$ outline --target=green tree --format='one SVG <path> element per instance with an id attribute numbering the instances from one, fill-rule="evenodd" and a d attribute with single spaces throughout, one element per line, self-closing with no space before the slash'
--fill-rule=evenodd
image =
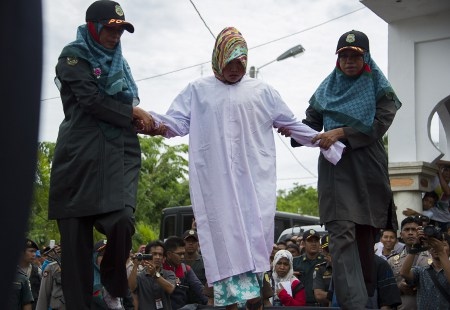
<path id="1" fill-rule="evenodd" d="M 295 184 L 294 188 L 288 191 L 284 190 L 279 190 L 277 197 L 277 210 L 282 211 L 302 214 L 303 215 L 307 215 L 318 216 L 318 194 L 316 189 L 312 187 Z"/>
<path id="2" fill-rule="evenodd" d="M 159 227 L 161 210 L 166 207 L 190 204 L 188 182 L 187 178 L 188 162 L 185 158 L 188 150 L 187 145 L 168 146 L 162 137 L 139 137 L 142 151 L 142 165 L 138 190 L 136 218 L 136 234 L 133 243 L 136 245 L 148 242 L 152 239 L 156 239 L 159 234 Z M 56 222 L 48 220 L 48 199 L 50 180 L 51 163 L 53 158 L 55 143 L 49 142 L 39 142 L 38 147 L 38 158 L 34 188 L 34 194 L 31 206 L 31 215 L 29 221 L 29 231 L 27 235 L 41 245 L 47 244 L 52 239 L 60 241 L 59 232 Z M 105 237 L 94 231 L 94 239 L 98 240 Z"/>

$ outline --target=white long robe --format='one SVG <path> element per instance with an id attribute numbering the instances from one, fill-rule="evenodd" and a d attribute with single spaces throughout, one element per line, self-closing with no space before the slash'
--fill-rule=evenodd
<path id="1" fill-rule="evenodd" d="M 169 130 L 166 137 L 183 136 L 189 133 L 189 176 L 191 200 L 197 225 L 199 240 L 204 260 L 206 276 L 209 283 L 250 271 L 257 272 L 264 272 L 270 269 L 269 258 L 273 243 L 274 221 L 276 206 L 276 153 L 273 131 L 273 126 L 290 128 L 294 139 L 305 145 L 311 145 L 310 140 L 318 133 L 297 120 L 276 90 L 259 80 L 245 77 L 237 84 L 229 85 L 223 83 L 212 76 L 197 80 L 189 84 L 175 99 L 165 115 L 150 112 L 156 120 L 164 122 Z M 336 150 L 333 146 L 329 151 L 334 160 L 339 160 L 342 148 Z"/>

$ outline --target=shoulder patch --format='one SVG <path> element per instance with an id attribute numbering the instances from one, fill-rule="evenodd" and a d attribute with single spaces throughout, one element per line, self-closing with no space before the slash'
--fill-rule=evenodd
<path id="1" fill-rule="evenodd" d="M 78 63 L 78 58 L 76 57 L 67 57 L 66 60 L 68 65 L 74 66 L 75 65 Z"/>
<path id="2" fill-rule="evenodd" d="M 46 278 L 48 276 L 49 272 L 46 270 L 45 270 L 42 275 L 43 278 Z"/>

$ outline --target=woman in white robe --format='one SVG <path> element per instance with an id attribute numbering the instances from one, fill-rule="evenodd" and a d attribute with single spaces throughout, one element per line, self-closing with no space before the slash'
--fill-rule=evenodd
<path id="1" fill-rule="evenodd" d="M 161 131 L 165 137 L 183 136 L 189 134 L 189 176 L 191 200 L 197 225 L 199 240 L 202 251 L 208 283 L 214 284 L 215 306 L 225 306 L 229 309 L 235 309 L 237 305 L 247 300 L 259 297 L 258 275 L 270 269 L 269 256 L 272 250 L 276 204 L 276 159 L 273 127 L 282 127 L 290 129 L 292 137 L 304 145 L 313 146 L 310 141 L 318 133 L 297 120 L 276 90 L 262 81 L 245 76 L 247 60 L 247 44 L 237 29 L 228 26 L 218 35 L 212 57 L 213 76 L 201 78 L 189 84 L 175 99 L 165 115 L 150 112 L 154 118 L 166 127 Z M 334 163 L 339 160 L 343 145 L 333 145 L 330 149 L 321 151 Z"/>

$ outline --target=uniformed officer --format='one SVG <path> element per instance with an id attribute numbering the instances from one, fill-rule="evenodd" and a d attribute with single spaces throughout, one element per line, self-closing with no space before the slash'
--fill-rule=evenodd
<path id="1" fill-rule="evenodd" d="M 332 299 L 332 292 L 329 291 L 330 284 L 332 277 L 332 268 L 331 257 L 328 246 L 329 244 L 329 234 L 322 236 L 321 241 L 322 254 L 326 260 L 315 265 L 313 276 L 313 286 L 314 296 L 321 306 L 328 307 Z"/>
<path id="2" fill-rule="evenodd" d="M 411 248 L 411 246 L 417 243 L 417 230 L 422 224 L 419 218 L 413 217 L 406 217 L 401 223 L 401 231 L 400 235 L 405 245 L 400 253 L 389 258 L 388 262 L 392 269 L 401 295 L 402 304 L 398 306 L 398 310 L 404 309 L 413 310 L 417 309 L 417 299 L 416 301 L 417 290 L 415 286 L 412 286 L 406 283 L 405 279 L 400 275 L 400 271 Z M 427 251 L 421 251 L 415 258 L 413 266 L 429 266 L 432 262 L 431 254 Z"/>
<path id="3" fill-rule="evenodd" d="M 58 261 L 55 261 L 48 264 L 43 272 L 43 273 L 36 310 L 45 310 L 49 309 L 56 310 L 66 310 L 61 281 L 61 267 Z"/>
<path id="4" fill-rule="evenodd" d="M 34 301 L 37 302 L 38 299 L 41 280 L 41 271 L 39 267 L 34 264 L 34 261 L 36 257 L 36 252 L 39 248 L 37 244 L 31 239 L 25 239 L 25 248 L 23 252 L 22 256 L 19 261 L 18 266 L 21 270 L 28 278 L 30 283 Z M 34 302 L 32 309 L 36 309 L 36 305 Z"/>
<path id="5" fill-rule="evenodd" d="M 304 254 L 293 259 L 294 275 L 303 283 L 305 287 L 306 297 L 306 306 L 320 306 L 314 296 L 313 285 L 313 279 L 314 267 L 318 264 L 325 262 L 325 258 L 320 252 L 320 235 L 314 230 L 312 229 L 305 232 L 304 231 L 303 238 L 305 246 L 305 252 Z"/>
<path id="6" fill-rule="evenodd" d="M 12 284 L 13 284 L 11 294 L 9 298 L 8 308 L 6 309 L 13 310 L 32 310 L 32 305 L 34 301 L 32 294 L 30 282 L 27 276 L 20 267 L 17 267 L 16 277 Z"/>

